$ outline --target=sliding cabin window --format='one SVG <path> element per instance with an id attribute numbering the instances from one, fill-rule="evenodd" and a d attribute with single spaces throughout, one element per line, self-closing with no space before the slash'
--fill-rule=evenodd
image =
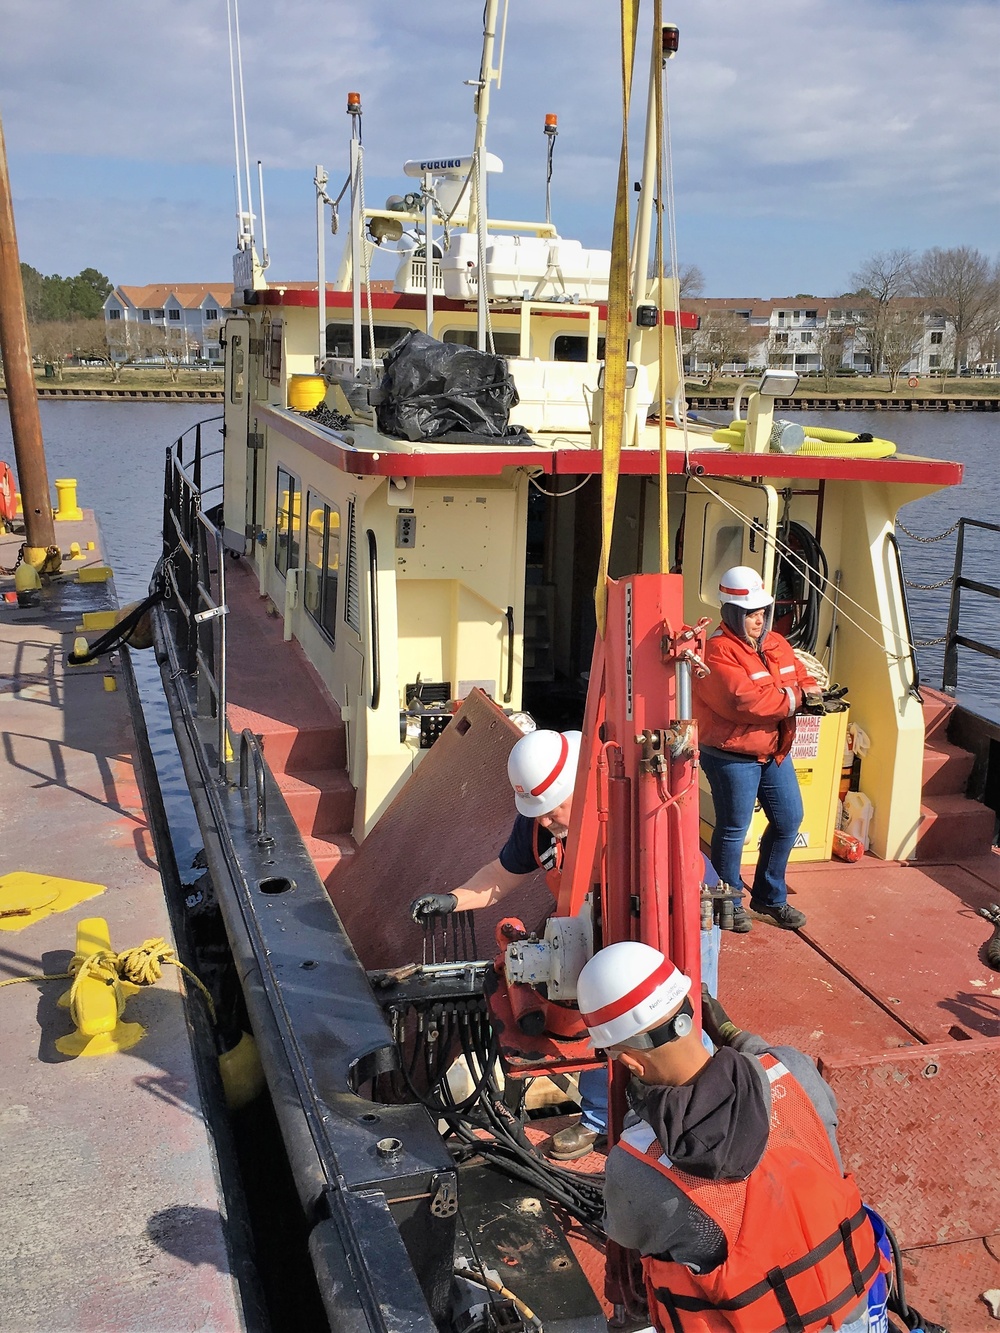
<path id="1" fill-rule="evenodd" d="M 353 356 L 353 334 L 351 325 L 344 323 L 329 323 L 326 328 L 326 352 L 329 357 L 348 358 Z M 415 326 L 398 324 L 376 324 L 374 326 L 374 336 L 376 355 L 380 356 L 388 350 L 408 332 L 414 331 Z M 363 358 L 370 358 L 371 341 L 367 325 L 363 325 L 361 332 L 361 353 Z"/>
<path id="2" fill-rule="evenodd" d="M 587 354 L 588 340 L 586 336 L 562 334 L 555 337 L 553 344 L 553 360 L 558 361 L 587 362 Z M 596 357 L 598 361 L 603 361 L 605 357 L 605 340 L 603 336 L 597 339 Z"/>
<path id="3" fill-rule="evenodd" d="M 308 523 L 306 533 L 306 554 L 304 600 L 306 610 L 331 641 L 335 642 L 337 597 L 340 556 L 340 511 L 314 492 L 308 492 Z"/>
<path id="4" fill-rule="evenodd" d="M 520 334 L 511 332 L 494 332 L 493 338 L 494 342 L 495 354 L 507 358 L 517 358 L 520 354 Z M 477 347 L 477 334 L 475 329 L 450 329 L 443 332 L 442 339 L 444 343 L 461 345 L 473 348 Z"/>
<path id="5" fill-rule="evenodd" d="M 279 573 L 286 576 L 289 569 L 297 569 L 300 563 L 301 511 L 302 492 L 299 480 L 280 466 L 277 471 L 274 564 Z"/>

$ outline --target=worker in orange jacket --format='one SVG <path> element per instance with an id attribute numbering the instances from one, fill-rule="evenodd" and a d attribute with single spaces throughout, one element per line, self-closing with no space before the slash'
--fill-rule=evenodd
<path id="1" fill-rule="evenodd" d="M 787 902 L 786 868 L 804 813 L 795 769 L 788 757 L 795 734 L 794 714 L 809 699 L 822 699 L 815 681 L 800 663 L 787 640 L 771 628 L 775 601 L 756 572 L 741 565 L 725 571 L 719 584 L 722 624 L 708 640 L 704 659 L 711 672 L 694 683 L 694 712 L 698 723 L 702 765 L 710 785 L 716 812 L 710 859 L 725 884 L 740 886 L 742 851 L 757 800 L 769 821 L 761 841 L 750 897 L 750 911 L 784 929 L 796 929 L 805 924 L 805 915 Z M 751 929 L 751 919 L 737 903 L 734 929 L 742 934 Z"/>

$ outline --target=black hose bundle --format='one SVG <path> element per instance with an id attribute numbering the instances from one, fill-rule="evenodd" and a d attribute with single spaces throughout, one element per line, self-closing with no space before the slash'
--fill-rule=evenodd
<path id="1" fill-rule="evenodd" d="M 163 599 L 164 594 L 162 589 L 158 588 L 143 600 L 127 610 L 112 628 L 90 645 L 85 653 L 78 653 L 74 650 L 68 655 L 67 660 L 70 665 L 80 665 L 87 664 L 118 649 L 124 643 L 128 644 L 143 618 L 154 605 Z"/>
<path id="2" fill-rule="evenodd" d="M 978 909 L 979 914 L 994 925 L 994 931 L 992 936 L 985 947 L 986 962 L 992 970 L 1000 971 L 1000 904 L 991 904 L 986 908 Z"/>
<path id="3" fill-rule="evenodd" d="M 790 627 L 782 632 L 793 648 L 800 648 L 810 653 L 814 652 L 818 640 L 821 593 L 828 581 L 828 564 L 825 554 L 812 532 L 803 524 L 793 521 L 782 523 L 775 575 L 775 622 L 791 613 L 792 619 Z"/>
<path id="4" fill-rule="evenodd" d="M 893 1289 L 889 1298 L 888 1307 L 892 1314 L 903 1320 L 904 1328 L 915 1333 L 949 1333 L 945 1327 L 928 1320 L 913 1306 L 907 1304 L 901 1254 L 894 1233 L 883 1217 L 882 1222 L 892 1251 L 894 1276 Z"/>

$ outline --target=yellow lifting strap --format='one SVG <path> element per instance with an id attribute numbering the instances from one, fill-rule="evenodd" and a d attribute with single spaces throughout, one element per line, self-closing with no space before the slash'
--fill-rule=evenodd
<path id="1" fill-rule="evenodd" d="M 622 137 L 613 230 L 606 335 L 602 432 L 602 537 L 601 558 L 595 594 L 595 604 L 598 632 L 604 637 L 606 625 L 607 583 L 623 433 L 626 386 L 628 332 L 630 310 L 630 255 L 629 230 L 630 186 L 628 162 L 628 124 L 638 19 L 638 0 L 621 0 L 622 112 Z"/>

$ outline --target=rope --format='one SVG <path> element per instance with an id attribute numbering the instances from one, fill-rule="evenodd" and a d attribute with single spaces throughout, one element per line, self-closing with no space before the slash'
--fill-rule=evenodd
<path id="1" fill-rule="evenodd" d="M 829 672 L 822 662 L 811 653 L 801 648 L 793 648 L 796 657 L 802 664 L 810 675 L 816 680 L 817 684 L 821 690 L 826 689 L 830 682 Z"/>
<path id="2" fill-rule="evenodd" d="M 596 474 L 589 474 L 578 484 L 564 491 L 551 491 L 544 488 L 536 481 L 534 477 L 529 477 L 529 483 L 543 495 L 553 498 L 561 498 L 572 494 L 578 491 L 590 481 L 591 481 Z"/>
<path id="3" fill-rule="evenodd" d="M 942 540 L 949 536 L 957 530 L 960 524 L 961 520 L 957 520 L 953 525 L 943 532 L 934 536 L 921 536 L 911 531 L 897 518 L 896 523 L 896 527 L 906 535 L 917 542 L 929 544 Z"/>
<path id="4" fill-rule="evenodd" d="M 74 1008 L 79 986 L 86 977 L 93 977 L 110 985 L 118 978 L 139 986 L 150 986 L 162 978 L 162 964 L 166 963 L 177 967 L 193 981 L 204 997 L 212 1022 L 216 1021 L 215 1006 L 208 989 L 198 976 L 177 957 L 173 948 L 161 937 L 146 939 L 141 945 L 116 953 L 112 950 L 98 950 L 79 961 L 74 958 L 69 971 L 63 973 L 28 975 L 8 979 L 0 983 L 0 987 L 25 982 L 73 979 L 70 994 L 70 1009 Z M 119 1001 L 119 1014 L 125 1001 Z"/>

